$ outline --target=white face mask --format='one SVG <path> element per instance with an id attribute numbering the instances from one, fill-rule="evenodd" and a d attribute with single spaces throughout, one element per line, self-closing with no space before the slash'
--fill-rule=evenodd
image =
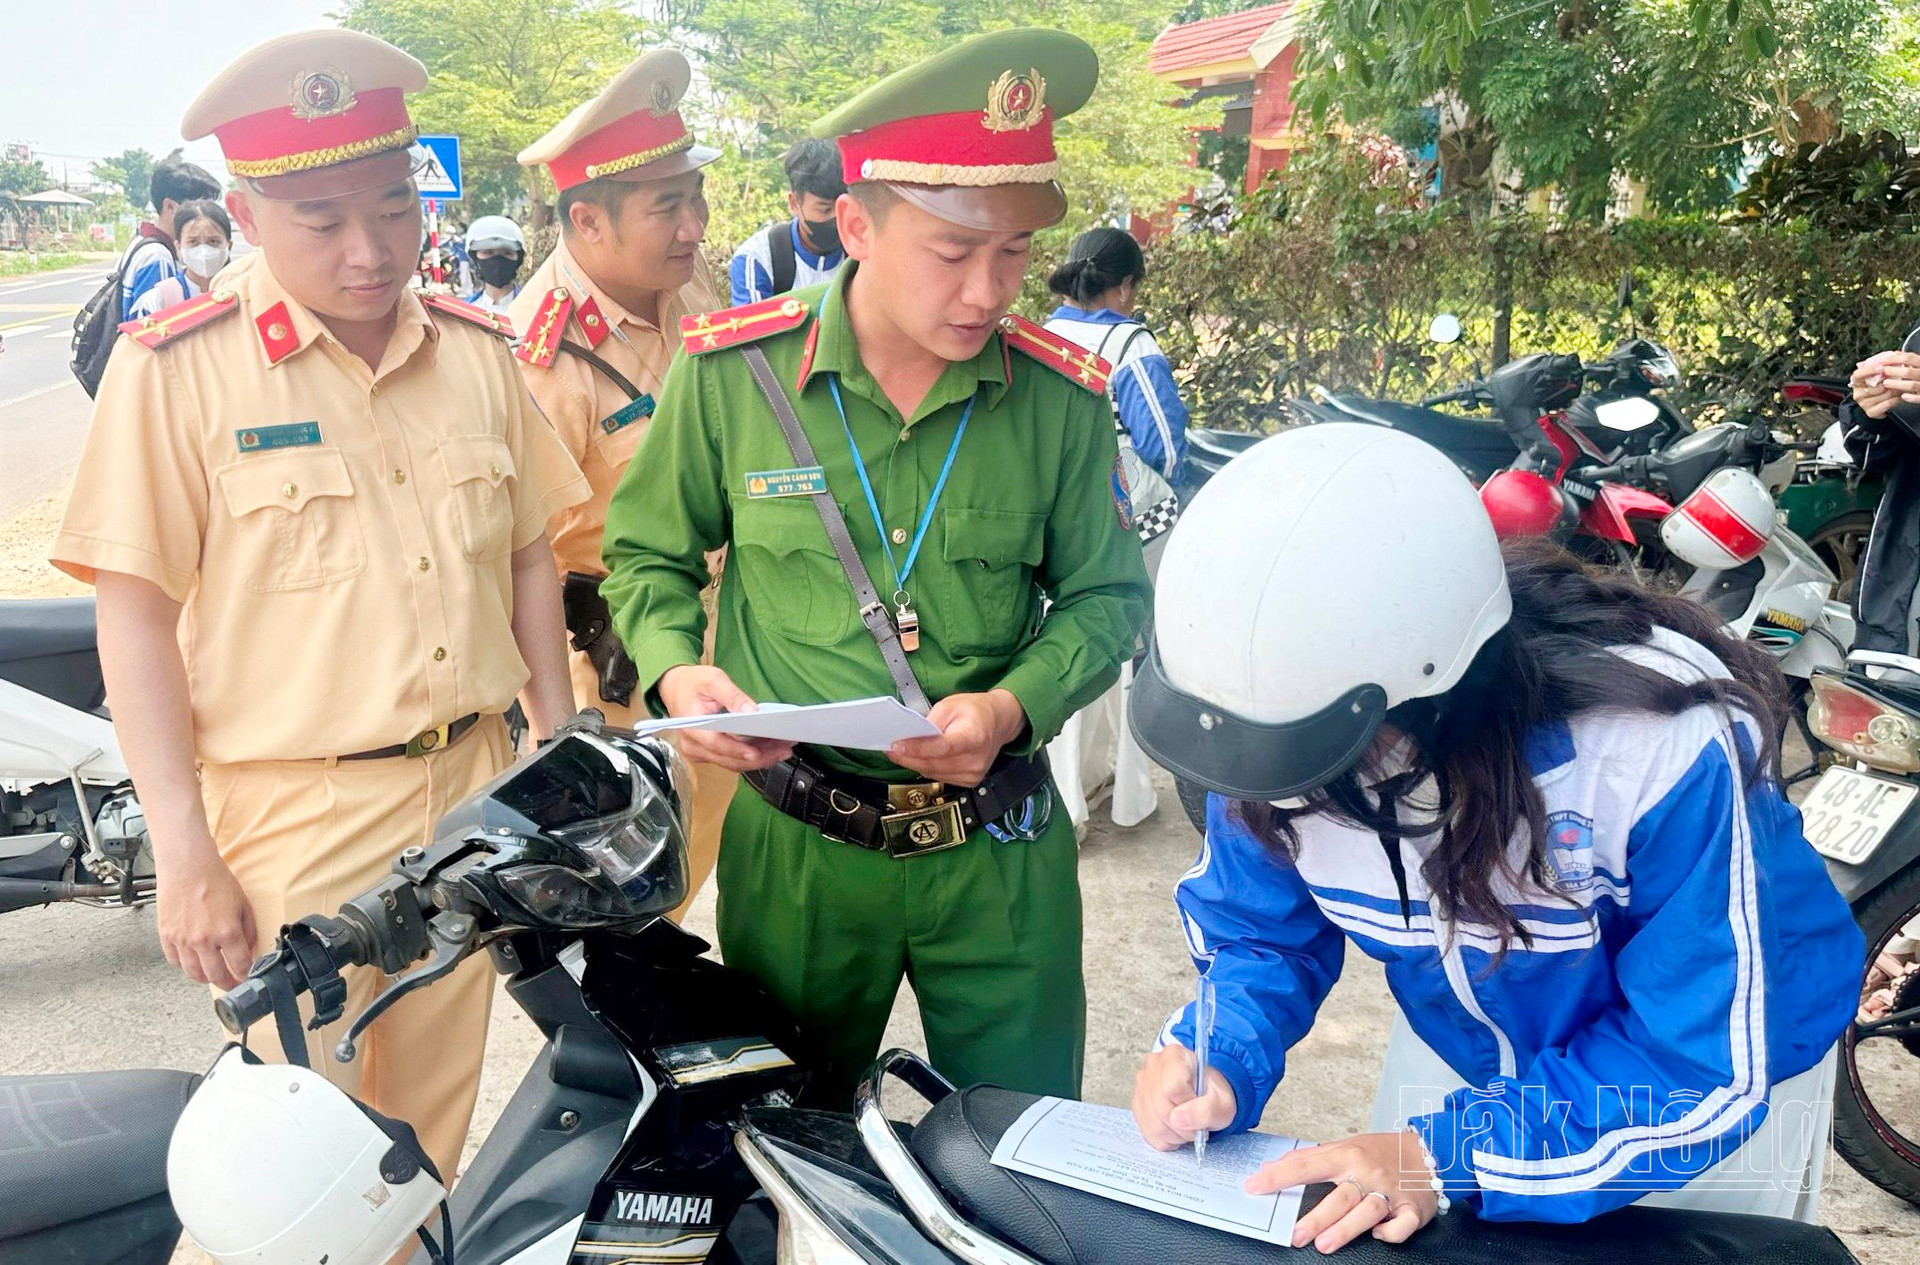
<path id="1" fill-rule="evenodd" d="M 185 247 L 181 253 L 185 266 L 196 275 L 210 279 L 228 262 L 229 252 L 227 248 L 211 244 L 199 244 Z"/>

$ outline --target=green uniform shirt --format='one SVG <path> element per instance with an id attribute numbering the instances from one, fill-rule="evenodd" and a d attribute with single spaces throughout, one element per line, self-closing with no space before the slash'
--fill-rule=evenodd
<path id="1" fill-rule="evenodd" d="M 890 600 L 894 580 L 826 380 L 834 374 L 887 531 L 913 537 L 970 396 L 978 399 L 907 586 L 920 620 L 920 648 L 907 657 L 929 698 L 1005 687 L 1021 702 L 1031 726 L 1018 748 L 1030 754 L 1115 681 L 1148 615 L 1150 592 L 1137 535 L 1118 519 L 1114 489 L 1116 438 L 1106 399 L 1004 346 L 998 332 L 974 359 L 948 364 L 912 417 L 903 419 L 860 361 L 843 297 L 851 265 L 831 283 L 796 293 L 813 315 L 799 327 L 758 342 L 790 396 L 877 590 Z M 731 545 L 717 608 L 715 663 L 755 700 L 803 704 L 894 693 L 891 676 L 866 629 L 810 496 L 749 498 L 747 475 L 796 467 L 779 426 L 737 350 L 679 356 L 665 379 L 656 416 L 611 500 L 602 549 L 611 576 L 602 585 L 615 625 L 649 693 L 664 671 L 701 660 L 706 551 Z M 898 777 L 899 770 L 876 752 L 834 752 L 826 758 L 843 768 Z M 811 324 L 820 326 L 806 381 L 794 392 Z M 904 566 L 908 545 L 892 546 Z"/>

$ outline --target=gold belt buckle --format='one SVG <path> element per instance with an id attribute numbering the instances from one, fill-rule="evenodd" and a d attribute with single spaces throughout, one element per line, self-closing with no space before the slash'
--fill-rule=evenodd
<path id="1" fill-rule="evenodd" d="M 889 805 L 895 810 L 881 819 L 887 852 L 892 858 L 904 858 L 946 850 L 964 842 L 966 837 L 958 803 L 942 800 L 940 783 L 922 782 L 890 786 L 888 791 Z"/>
<path id="2" fill-rule="evenodd" d="M 450 724 L 444 724 L 418 734 L 407 742 L 404 754 L 408 759 L 423 756 L 446 746 L 450 735 Z"/>

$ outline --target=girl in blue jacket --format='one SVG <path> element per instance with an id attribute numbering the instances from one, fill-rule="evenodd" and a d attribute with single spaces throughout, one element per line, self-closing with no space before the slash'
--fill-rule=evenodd
<path id="1" fill-rule="evenodd" d="M 1471 486 L 1438 451 L 1383 427 L 1317 424 L 1265 440 L 1208 484 L 1173 532 L 1156 597 L 1155 647 L 1132 698 L 1133 727 L 1151 756 L 1213 790 L 1205 847 L 1175 894 L 1192 955 L 1216 993 L 1206 1093 L 1195 1098 L 1192 1008 L 1174 1015 L 1138 1074 L 1133 1110 L 1146 1139 L 1163 1149 L 1256 1124 L 1339 972 L 1348 941 L 1383 964 L 1403 1022 L 1390 1045 L 1373 1132 L 1296 1152 L 1260 1171 L 1249 1190 L 1331 1180 L 1338 1188 L 1299 1222 L 1293 1242 L 1330 1251 L 1363 1233 L 1403 1242 L 1454 1199 L 1489 1219 L 1576 1222 L 1665 1191 L 1694 1206 L 1811 1217 L 1829 1122 L 1833 1046 L 1852 1013 L 1864 943 L 1769 770 L 1786 703 L 1783 682 L 1765 653 L 1723 635 L 1708 612 L 1537 544 L 1501 550 Z"/>

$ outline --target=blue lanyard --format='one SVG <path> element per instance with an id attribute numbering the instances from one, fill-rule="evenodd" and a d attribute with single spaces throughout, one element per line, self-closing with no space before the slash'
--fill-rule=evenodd
<path id="1" fill-rule="evenodd" d="M 896 558 L 861 454 L 848 423 L 836 374 L 828 377 L 828 385 L 851 452 L 856 473 L 861 483 L 870 513 L 894 576 L 896 607 L 909 605 L 906 585 L 952 467 L 978 395 L 969 398 L 908 550 L 903 567 Z"/>

